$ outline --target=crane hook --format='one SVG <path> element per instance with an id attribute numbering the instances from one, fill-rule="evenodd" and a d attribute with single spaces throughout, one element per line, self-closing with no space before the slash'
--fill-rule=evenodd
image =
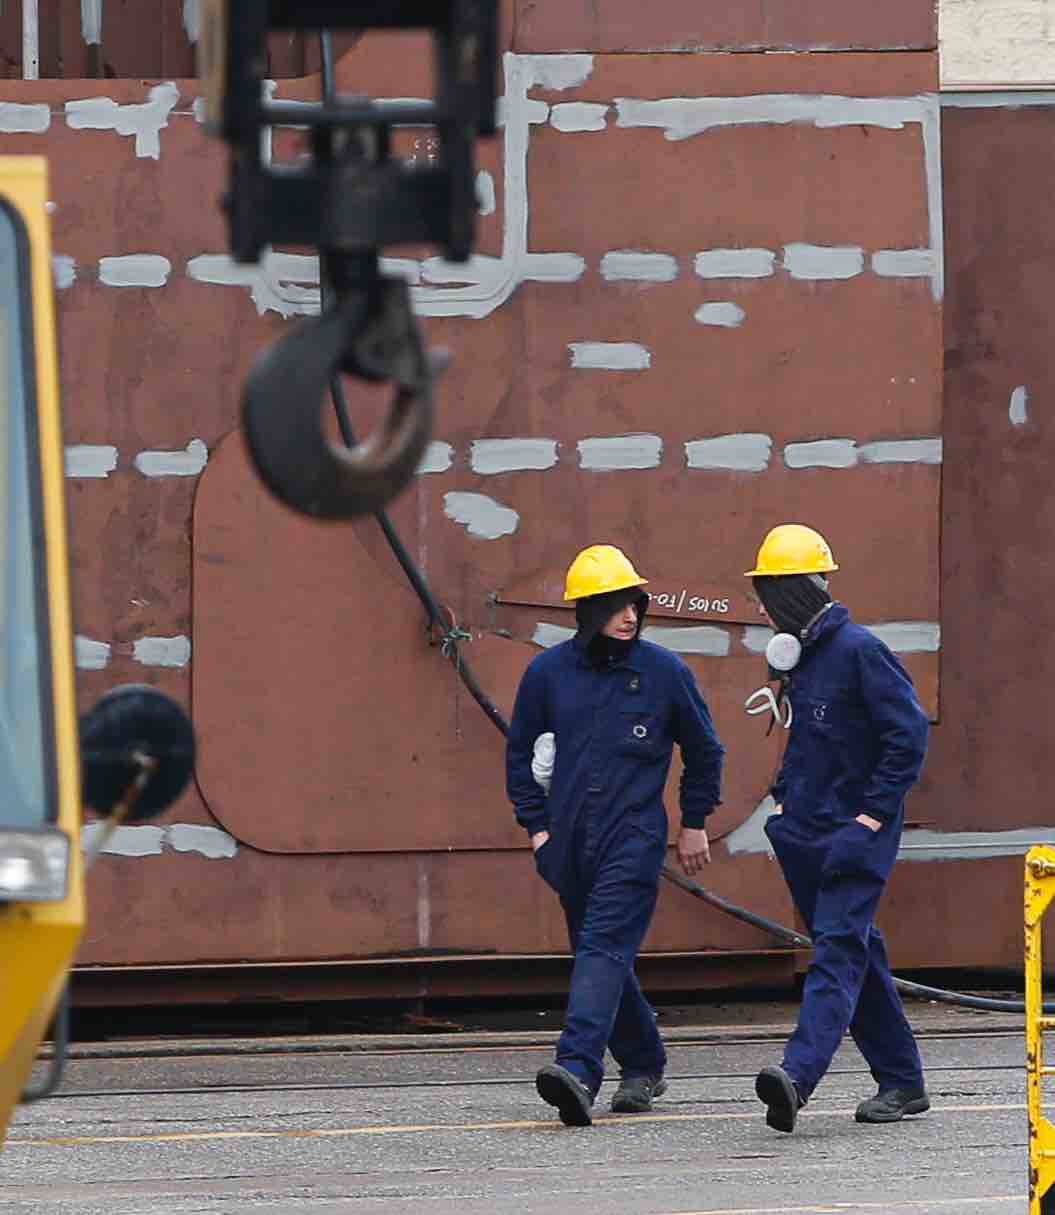
<path id="1" fill-rule="evenodd" d="M 377 278 L 366 287 L 342 292 L 321 316 L 305 321 L 261 356 L 247 378 L 242 403 L 244 430 L 250 455 L 262 480 L 279 499 L 298 512 L 322 519 L 341 520 L 379 511 L 406 486 L 422 462 L 432 431 L 434 379 L 446 363 L 446 355 L 426 352 L 411 310 L 409 286 L 404 280 Z M 368 381 L 392 380 L 396 391 L 381 426 L 358 445 L 338 448 L 323 434 L 321 402 L 334 377 L 342 370 Z"/>

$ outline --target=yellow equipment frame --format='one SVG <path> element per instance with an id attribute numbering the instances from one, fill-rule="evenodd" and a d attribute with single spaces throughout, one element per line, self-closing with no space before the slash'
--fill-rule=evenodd
<path id="1" fill-rule="evenodd" d="M 46 549 L 38 565 L 38 577 L 46 576 L 56 788 L 58 801 L 56 825 L 67 834 L 71 844 L 67 897 L 61 902 L 0 904 L 0 1145 L 5 1137 L 11 1114 L 26 1084 L 40 1042 L 48 1026 L 65 983 L 84 925 L 83 871 L 80 847 L 81 806 L 79 745 L 74 683 L 73 638 L 69 594 L 63 445 L 61 431 L 49 220 L 47 215 L 48 181 L 46 161 L 39 157 L 0 157 L 0 197 L 20 219 L 28 242 L 31 280 L 25 287 L 31 306 L 36 395 L 27 405 L 35 411 L 40 465 L 29 471 L 31 482 L 38 480 Z"/>
<path id="2" fill-rule="evenodd" d="M 1055 1215 L 1055 1125 L 1043 1115 L 1042 1094 L 1042 1078 L 1055 1074 L 1055 1067 L 1044 1066 L 1043 1057 L 1043 1032 L 1055 1029 L 1055 1017 L 1045 1017 L 1043 1010 L 1042 930 L 1044 914 L 1055 895 L 1055 849 L 1046 845 L 1030 848 L 1025 861 L 1025 968 L 1027 1103 L 1029 1123 L 1029 1175 L 1030 1215 Z"/>

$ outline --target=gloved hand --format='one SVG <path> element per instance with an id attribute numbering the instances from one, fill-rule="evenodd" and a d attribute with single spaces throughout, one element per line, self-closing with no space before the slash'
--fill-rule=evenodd
<path id="1" fill-rule="evenodd" d="M 555 761 L 555 736 L 551 731 L 540 735 L 536 738 L 531 766 L 533 778 L 544 790 L 548 794 L 550 788 Z"/>

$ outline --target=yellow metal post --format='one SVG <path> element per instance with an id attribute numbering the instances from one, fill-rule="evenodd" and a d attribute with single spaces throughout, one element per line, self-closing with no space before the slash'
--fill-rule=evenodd
<path id="1" fill-rule="evenodd" d="M 1029 1165 L 1030 1215 L 1055 1215 L 1055 1125 L 1044 1116 L 1041 1084 L 1044 1073 L 1043 1050 L 1043 1032 L 1055 1026 L 1043 1013 L 1043 982 L 1042 937 L 1043 917 L 1055 894 L 1055 848 L 1045 846 L 1030 848 L 1025 861 L 1025 978 L 1027 1077 L 1027 1104 L 1029 1123 Z"/>

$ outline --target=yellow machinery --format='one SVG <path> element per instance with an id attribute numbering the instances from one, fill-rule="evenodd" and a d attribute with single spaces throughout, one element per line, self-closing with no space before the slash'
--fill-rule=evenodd
<path id="1" fill-rule="evenodd" d="M 1030 1215 L 1053 1215 L 1055 1211 L 1055 1126 L 1043 1113 L 1042 1079 L 1055 1074 L 1055 1067 L 1044 1066 L 1043 1039 L 1045 1031 L 1055 1030 L 1055 1017 L 1044 1016 L 1042 981 L 1043 977 L 1042 938 L 1043 916 L 1055 895 L 1055 848 L 1042 846 L 1031 848 L 1026 857 L 1025 884 L 1025 970 L 1026 992 L 1027 1090 L 1027 1103 L 1029 1122 L 1029 1167 Z"/>
<path id="2" fill-rule="evenodd" d="M 0 1144 L 6 1134 L 13 1107 L 22 1096 L 40 1042 L 61 1001 L 84 921 L 83 866 L 80 842 L 82 799 L 110 818 L 110 827 L 156 815 L 180 793 L 193 767 L 193 733 L 184 711 L 153 688 L 129 687 L 110 691 L 79 723 L 76 713 L 64 498 L 64 452 L 61 434 L 45 161 L 35 157 L 0 157 Z M 51 1087 L 61 1071 L 62 1051 L 57 1049 Z"/>

